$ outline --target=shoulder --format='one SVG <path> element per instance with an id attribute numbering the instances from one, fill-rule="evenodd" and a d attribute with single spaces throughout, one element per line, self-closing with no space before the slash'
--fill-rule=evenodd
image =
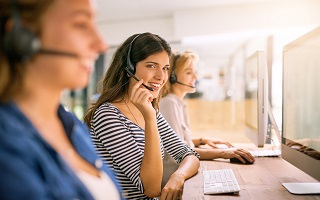
<path id="1" fill-rule="evenodd" d="M 95 112 L 91 121 L 90 126 L 91 130 L 96 131 L 100 130 L 101 131 L 107 131 L 108 127 L 116 127 L 118 128 L 123 126 L 127 120 L 120 110 L 114 105 L 111 103 L 104 103 L 98 107 Z"/>
<path id="2" fill-rule="evenodd" d="M 38 145 L 35 143 L 34 134 L 35 130 L 31 128 L 24 126 L 19 120 L 12 117 L 3 118 L 0 113 L 0 139 L 1 143 L 0 148 L 0 165 L 5 164 L 2 162 L 9 164 L 18 160 L 23 160 L 27 163 L 31 164 L 37 156 L 38 152 L 36 150 Z M 13 162 L 7 162 L 11 160 Z"/>
<path id="3" fill-rule="evenodd" d="M 161 99 L 159 104 L 160 110 L 160 111 L 166 115 L 167 113 L 171 113 L 172 111 L 181 107 L 179 102 L 174 95 L 170 95 L 169 93 L 169 95 Z"/>
<path id="4" fill-rule="evenodd" d="M 172 94 L 168 94 L 168 95 L 164 97 L 160 100 L 160 104 L 168 104 L 177 103 L 177 99 L 176 99 L 175 95 Z"/>
<path id="5" fill-rule="evenodd" d="M 170 109 L 179 107 L 183 107 L 184 106 L 184 102 L 178 97 L 174 94 L 170 94 L 160 100 L 160 108 L 167 110 Z"/>
<path id="6" fill-rule="evenodd" d="M 104 103 L 100 105 L 95 111 L 91 122 L 94 123 L 98 122 L 102 120 L 109 119 L 107 120 L 114 119 L 118 119 L 122 118 L 122 115 L 119 109 L 111 103 Z"/>
<path id="7" fill-rule="evenodd" d="M 163 115 L 159 112 L 157 115 L 157 123 L 159 127 L 160 125 L 160 131 L 161 129 L 162 128 L 164 127 L 162 126 L 169 126 L 168 122 L 167 121 Z"/>
<path id="8" fill-rule="evenodd" d="M 6 140 L 12 140 L 11 142 L 9 141 L 13 145 L 15 145 L 16 141 L 19 141 L 32 136 L 31 132 L 34 132 L 35 130 L 31 123 L 17 108 L 17 107 L 12 104 L 9 104 L 5 105 L 0 105 L 0 140 L 4 145 Z"/>
<path id="9" fill-rule="evenodd" d="M 0 128 L 4 128 L 4 127 L 12 125 L 16 123 L 17 119 L 17 117 L 19 117 L 17 110 L 13 104 L 14 103 L 8 103 L 6 104 L 0 104 Z M 20 118 L 22 117 L 21 115 Z M 18 123 L 17 125 L 19 125 Z"/>
<path id="10" fill-rule="evenodd" d="M 93 119 L 94 118 L 95 118 L 102 115 L 119 115 L 120 113 L 119 109 L 111 103 L 106 102 L 106 103 L 101 104 L 96 110 L 94 113 Z"/>

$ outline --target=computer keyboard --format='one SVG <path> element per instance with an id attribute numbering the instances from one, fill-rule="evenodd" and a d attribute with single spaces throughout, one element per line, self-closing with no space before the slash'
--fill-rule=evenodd
<path id="1" fill-rule="evenodd" d="M 251 156 L 258 157 L 277 157 L 281 155 L 281 149 L 258 149 L 256 150 L 249 150 L 249 152 L 253 155 Z"/>
<path id="2" fill-rule="evenodd" d="M 235 194 L 239 193 L 240 189 L 239 185 L 236 179 L 232 170 L 233 169 L 220 169 L 218 170 L 205 170 L 203 171 L 204 189 L 204 194 L 212 194 L 231 193 L 235 193 Z"/>

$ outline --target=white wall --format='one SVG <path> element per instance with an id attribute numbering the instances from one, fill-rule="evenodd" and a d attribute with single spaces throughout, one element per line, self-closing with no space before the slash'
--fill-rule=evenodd
<path id="1" fill-rule="evenodd" d="M 162 18 L 145 19 L 135 20 L 123 21 L 117 22 L 99 23 L 99 28 L 103 36 L 109 45 L 118 45 L 125 41 L 128 37 L 136 33 L 149 32 L 157 34 L 164 38 L 168 41 L 174 41 L 173 34 L 174 36 L 173 29 L 173 19 L 169 17 L 164 17 Z"/>
<path id="2" fill-rule="evenodd" d="M 257 32 L 257 30 L 268 30 L 278 28 L 301 26 L 313 24 L 319 24 L 320 20 L 320 11 L 319 13 L 320 4 L 320 0 L 278 0 L 280 1 L 260 2 L 253 4 L 232 5 L 190 9 L 186 10 L 180 10 L 174 11 L 171 16 L 140 19 L 135 19 L 116 21 L 103 21 L 99 23 L 99 27 L 103 34 L 103 36 L 112 46 L 123 42 L 126 38 L 135 33 L 149 31 L 157 34 L 169 41 L 175 41 L 180 40 L 184 37 L 191 36 L 233 33 L 241 33 Z"/>
<path id="3" fill-rule="evenodd" d="M 217 34 L 237 32 L 248 32 L 258 30 L 267 30 L 277 28 L 300 26 L 310 24 L 319 24 L 320 20 L 320 11 L 319 13 L 320 4 L 320 0 L 299 0 L 283 1 L 283 0 L 276 1 L 253 4 L 228 6 L 179 11 L 175 12 L 174 17 L 175 36 L 179 38 L 192 35 L 213 34 Z"/>

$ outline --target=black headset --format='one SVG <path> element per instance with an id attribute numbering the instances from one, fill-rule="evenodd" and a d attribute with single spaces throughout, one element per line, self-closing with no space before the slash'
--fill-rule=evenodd
<path id="1" fill-rule="evenodd" d="M 11 3 L 11 14 L 12 26 L 11 30 L 4 34 L 3 43 L 3 51 L 7 56 L 10 62 L 16 63 L 19 62 L 24 62 L 28 60 L 33 55 L 39 51 L 40 47 L 40 41 L 37 35 L 27 28 L 21 24 L 21 20 L 18 9 L 17 2 L 16 0 L 12 0 Z"/>
<path id="2" fill-rule="evenodd" d="M 133 78 L 137 81 L 139 81 L 139 79 L 134 75 L 136 70 L 135 66 L 132 63 L 130 59 L 132 45 L 135 40 L 141 35 L 139 34 L 135 36 L 131 42 L 128 49 L 127 60 L 127 65 L 125 66 L 125 70 L 129 76 Z M 143 82 L 142 85 L 146 88 L 151 91 L 153 91 L 153 88 L 144 84 Z"/>
<path id="3" fill-rule="evenodd" d="M 137 35 L 136 35 L 130 43 L 128 50 L 127 57 L 127 64 L 125 68 L 125 70 L 130 76 L 131 74 L 134 75 L 135 73 L 135 67 L 131 61 L 130 59 L 132 46 L 133 42 L 141 35 L 139 34 Z"/>
<path id="4" fill-rule="evenodd" d="M 180 56 L 180 54 L 178 54 L 174 56 L 172 69 L 169 80 L 171 84 L 173 84 L 177 83 L 177 77 L 174 71 L 175 71 L 176 65 L 176 63 L 178 59 Z"/>

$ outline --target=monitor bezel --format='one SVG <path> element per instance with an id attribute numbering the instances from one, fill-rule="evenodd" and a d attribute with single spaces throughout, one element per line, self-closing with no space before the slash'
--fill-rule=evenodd
<path id="1" fill-rule="evenodd" d="M 287 140 L 286 135 L 285 125 L 286 121 L 284 120 L 285 106 L 282 106 L 282 135 L 281 144 L 282 158 L 319 181 L 320 181 L 320 161 L 294 149 L 286 145 Z M 284 94 L 285 84 L 285 74 L 286 66 L 285 61 L 286 63 L 285 55 L 287 51 L 295 49 L 317 36 L 319 37 L 320 33 L 320 27 L 317 28 L 302 36 L 283 47 L 283 53 L 282 58 L 283 66 L 282 89 L 282 105 L 285 105 L 286 101 Z"/>
<path id="2" fill-rule="evenodd" d="M 257 105 L 258 129 L 252 128 L 248 125 L 245 117 L 245 128 L 246 136 L 258 147 L 264 147 L 266 140 L 268 124 L 268 72 L 265 52 L 263 51 L 256 51 L 250 56 L 246 59 L 245 64 L 247 66 L 247 62 L 253 59 L 257 61 L 258 85 L 258 98 L 257 96 L 258 101 Z M 245 111 L 246 113 L 246 108 Z"/>

